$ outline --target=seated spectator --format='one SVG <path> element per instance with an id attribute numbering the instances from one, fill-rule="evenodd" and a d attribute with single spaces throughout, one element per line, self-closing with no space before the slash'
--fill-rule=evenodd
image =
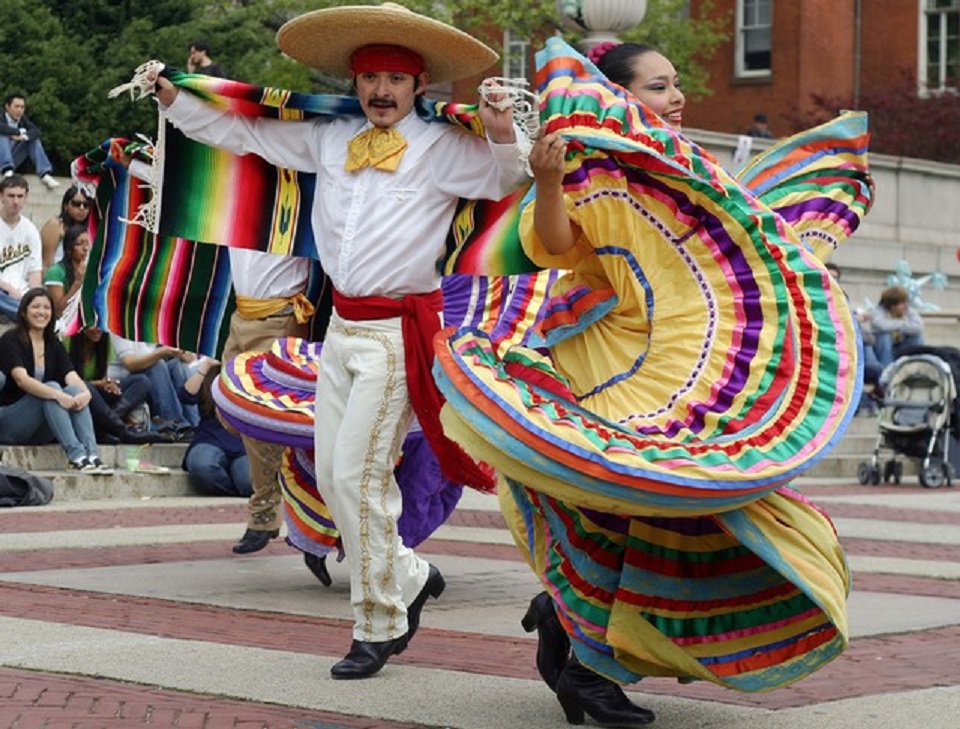
<path id="1" fill-rule="evenodd" d="M 53 303 L 55 317 L 59 319 L 67 312 L 66 320 L 76 312 L 83 280 L 85 274 L 91 243 L 86 226 L 80 224 L 69 227 L 63 241 L 64 250 L 62 258 L 47 271 L 44 282 Z"/>
<path id="2" fill-rule="evenodd" d="M 0 121 L 0 173 L 4 177 L 10 177 L 29 157 L 39 178 L 49 190 L 59 187 L 59 183 L 52 175 L 52 166 L 46 154 L 40 139 L 40 129 L 25 114 L 26 104 L 25 95 L 14 92 L 6 97 L 4 103 L 4 114 Z"/>
<path id="3" fill-rule="evenodd" d="M 21 297 L 30 289 L 41 285 L 41 262 L 39 233 L 33 223 L 21 214 L 29 193 L 29 185 L 22 176 L 13 175 L 0 181 L 0 313 L 11 321 L 16 320 Z"/>
<path id="4" fill-rule="evenodd" d="M 151 385 L 145 374 L 131 374 L 119 379 L 107 378 L 107 368 L 110 361 L 110 340 L 99 328 L 89 327 L 70 337 L 66 342 L 74 368 L 83 379 L 91 393 L 90 407 L 98 443 L 115 444 L 141 444 L 173 440 L 173 436 L 165 437 L 152 431 L 142 432 L 132 427 L 126 420 L 133 410 L 148 400 Z"/>
<path id="5" fill-rule="evenodd" d="M 149 405 L 154 416 L 154 427 L 157 431 L 173 433 L 177 440 L 188 441 L 200 419 L 196 407 L 182 406 L 177 393 L 188 377 L 187 363 L 193 359 L 193 355 L 169 346 L 128 340 L 111 333 L 110 338 L 116 359 L 108 368 L 108 376 L 114 379 L 121 379 L 130 374 L 143 374 L 148 378 L 150 385 Z"/>
<path id="6" fill-rule="evenodd" d="M 910 307 L 908 292 L 903 286 L 892 286 L 882 291 L 879 303 L 870 312 L 871 331 L 874 337 L 873 349 L 882 369 L 913 347 L 923 345 L 924 323 L 919 313 Z"/>
<path id="7" fill-rule="evenodd" d="M 183 459 L 182 468 L 189 473 L 191 483 L 202 492 L 214 495 L 249 497 L 253 491 L 249 461 L 240 437 L 227 431 L 218 419 L 210 389 L 221 369 L 219 361 L 209 358 L 203 358 L 179 391 L 181 402 L 199 405 L 200 422 Z"/>
<path id="8" fill-rule="evenodd" d="M 70 470 L 100 473 L 113 473 L 100 461 L 89 404 L 91 399 L 90 392 L 72 365 L 68 353 L 54 333 L 52 302 L 46 289 L 38 287 L 29 290 L 21 299 L 15 327 L 0 337 L 0 368 L 7 377 L 0 395 L 0 437 L 4 443 L 22 445 L 42 445 L 56 440 L 63 447 Z"/>
<path id="9" fill-rule="evenodd" d="M 758 138 L 774 139 L 774 135 L 769 128 L 767 115 L 763 113 L 758 113 L 754 115 L 753 123 L 746 132 L 747 136 Z"/>
<path id="10" fill-rule="evenodd" d="M 877 407 L 874 395 L 879 384 L 879 379 L 883 368 L 880 364 L 873 347 L 875 340 L 871 327 L 871 311 L 859 309 L 853 312 L 858 324 L 861 336 L 859 348 L 861 360 L 863 364 L 863 377 L 864 385 L 856 414 L 867 415 L 875 414 Z M 825 266 L 827 270 L 839 285 L 842 275 L 839 266 L 829 261 Z"/>
<path id="11" fill-rule="evenodd" d="M 47 220 L 40 229 L 42 263 L 43 275 L 55 263 L 63 257 L 63 238 L 67 228 L 79 224 L 86 225 L 93 201 L 75 185 L 70 185 L 62 197 L 60 212 Z"/>

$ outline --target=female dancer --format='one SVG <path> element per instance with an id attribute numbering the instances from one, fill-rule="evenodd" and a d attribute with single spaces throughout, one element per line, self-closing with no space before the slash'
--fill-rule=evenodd
<path id="1" fill-rule="evenodd" d="M 93 423 L 88 405 L 92 395 L 73 367 L 68 354 L 54 333 L 52 301 L 46 289 L 38 287 L 28 291 L 21 300 L 16 327 L 0 337 L 0 368 L 7 377 L 0 395 L 0 431 L 6 444 L 42 444 L 56 439 L 64 449 L 70 470 L 108 474 L 112 472 L 99 459 Z"/>
<path id="2" fill-rule="evenodd" d="M 776 154 L 767 157 L 766 176 L 752 166 L 744 173 L 757 198 L 730 178 L 711 157 L 676 133 L 684 102 L 676 72 L 664 56 L 633 44 L 611 48 L 598 61 L 612 79 L 553 39 L 542 54 L 541 111 L 547 131 L 530 154 L 537 194 L 520 221 L 525 252 L 540 266 L 571 271 L 557 283 L 541 330 L 551 358 L 540 362 L 537 381 L 510 367 L 512 354 L 498 359 L 481 335 L 464 330 L 449 332 L 446 347 L 438 346 L 436 376 L 447 401 L 443 427 L 476 458 L 482 458 L 501 471 L 500 503 L 515 540 L 547 591 L 532 601 L 523 626 L 539 630 L 538 667 L 572 723 L 581 723 L 585 712 L 605 726 L 635 726 L 653 721 L 653 713 L 631 703 L 619 686 L 650 675 L 706 680 L 743 691 L 767 690 L 800 679 L 840 653 L 846 644 L 845 599 L 849 576 L 835 533 L 825 515 L 784 485 L 825 450 L 850 419 L 857 389 L 856 332 L 846 301 L 815 256 L 854 230 L 870 196 L 862 155 L 823 154 L 803 167 L 810 195 L 819 170 L 829 166 L 837 185 L 811 205 L 795 189 L 789 202 L 778 198 L 789 177 Z M 821 150 L 853 149 L 866 144 L 861 135 Z M 553 367 L 555 383 L 545 388 L 542 376 Z M 816 218 L 821 229 L 804 238 Z"/>

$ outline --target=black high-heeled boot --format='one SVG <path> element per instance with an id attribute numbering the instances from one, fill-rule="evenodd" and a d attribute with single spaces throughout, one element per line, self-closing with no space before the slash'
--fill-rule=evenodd
<path id="1" fill-rule="evenodd" d="M 530 634 L 535 628 L 538 632 L 538 644 L 536 660 L 538 671 L 551 690 L 556 691 L 557 681 L 567 662 L 570 650 L 569 639 L 558 619 L 553 601 L 546 592 L 542 592 L 533 598 L 521 622 L 523 629 Z"/>
<path id="2" fill-rule="evenodd" d="M 596 723 L 605 727 L 630 728 L 654 722 L 655 716 L 653 712 L 638 706 L 631 702 L 619 685 L 583 666 L 573 655 L 558 678 L 556 693 L 569 724 L 579 725 L 584 723 L 584 713 L 589 714 Z"/>

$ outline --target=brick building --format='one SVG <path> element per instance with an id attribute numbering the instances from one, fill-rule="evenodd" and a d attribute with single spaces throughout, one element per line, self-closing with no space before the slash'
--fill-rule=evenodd
<path id="1" fill-rule="evenodd" d="M 742 133 L 749 127 L 756 112 L 765 112 L 777 137 L 793 133 L 797 113 L 810 110 L 813 95 L 849 100 L 855 108 L 862 94 L 879 90 L 906 71 L 918 79 L 921 92 L 957 88 L 960 71 L 960 0 L 712 0 L 712 16 L 726 19 L 729 38 L 706 63 L 712 69 L 710 83 L 712 96 L 688 104 L 684 116 L 685 126 L 730 133 Z M 690 14 L 697 18 L 703 11 L 703 0 L 690 0 Z"/>

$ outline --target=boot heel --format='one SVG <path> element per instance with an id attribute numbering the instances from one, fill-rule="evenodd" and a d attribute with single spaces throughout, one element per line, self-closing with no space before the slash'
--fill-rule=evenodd
<path id="1" fill-rule="evenodd" d="M 445 581 L 443 577 L 438 572 L 439 579 L 434 580 L 434 584 L 430 587 L 429 591 L 429 595 L 435 599 L 439 598 L 445 588 Z"/>
<path id="2" fill-rule="evenodd" d="M 542 618 L 536 598 L 534 598 L 529 605 L 527 610 L 521 620 L 521 626 L 525 632 L 530 633 L 537 629 L 541 622 Z"/>
<path id="3" fill-rule="evenodd" d="M 584 724 L 584 711 L 577 700 L 576 696 L 566 693 L 557 692 L 557 697 L 566 717 L 568 724 L 575 725 L 580 725 Z"/>

